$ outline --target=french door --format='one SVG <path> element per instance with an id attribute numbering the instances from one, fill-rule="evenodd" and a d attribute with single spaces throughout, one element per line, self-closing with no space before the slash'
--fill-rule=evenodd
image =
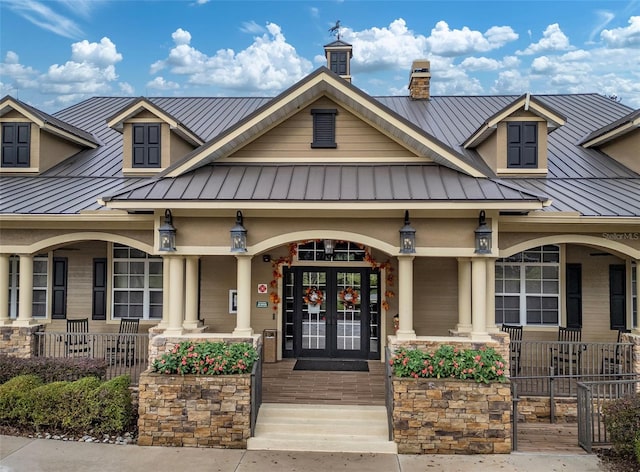
<path id="1" fill-rule="evenodd" d="M 379 358 L 379 317 L 378 298 L 379 288 L 379 273 L 368 268 L 337 268 L 298 267 L 289 269 L 285 273 L 285 287 L 286 297 L 284 323 L 285 340 L 283 354 L 292 357 L 354 358 Z"/>

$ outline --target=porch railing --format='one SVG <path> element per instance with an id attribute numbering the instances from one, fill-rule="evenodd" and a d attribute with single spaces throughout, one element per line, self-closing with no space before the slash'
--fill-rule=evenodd
<path id="1" fill-rule="evenodd" d="M 385 401 L 387 412 L 388 429 L 389 441 L 394 441 L 393 426 L 393 384 L 392 380 L 393 372 L 390 363 L 391 355 L 390 350 L 387 346 L 385 349 Z"/>
<path id="2" fill-rule="evenodd" d="M 148 368 L 148 356 L 149 336 L 145 333 L 138 334 L 98 333 L 78 333 L 56 332 L 35 332 L 35 357 L 79 357 L 103 359 L 107 362 L 107 380 L 125 374 L 130 374 L 132 385 L 138 385 L 140 374 Z"/>
<path id="3" fill-rule="evenodd" d="M 262 400 L 262 359 L 260 358 L 254 363 L 251 374 L 251 401 L 250 424 L 250 429 L 252 438 L 255 434 L 255 429 L 258 415 Z"/>
<path id="4" fill-rule="evenodd" d="M 640 388 L 640 378 L 636 377 L 632 379 L 618 380 L 605 380 L 582 382 L 578 382 L 577 387 L 578 431 L 578 443 L 587 452 L 591 453 L 594 446 L 605 446 L 611 443 L 605 426 L 603 408 L 611 400 L 633 394 Z"/>
<path id="5" fill-rule="evenodd" d="M 573 397 L 577 396 L 577 382 L 581 380 L 620 380 L 632 374 L 633 358 L 633 343 L 623 343 L 536 341 L 512 341 L 510 345 L 511 359 L 510 373 L 512 379 L 518 379 L 518 395 Z"/>

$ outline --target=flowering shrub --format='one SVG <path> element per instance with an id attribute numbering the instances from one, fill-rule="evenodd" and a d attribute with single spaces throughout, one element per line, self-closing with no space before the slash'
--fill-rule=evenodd
<path id="1" fill-rule="evenodd" d="M 495 381 L 506 382 L 504 359 L 492 348 L 483 347 L 477 350 L 464 350 L 448 345 L 442 345 L 433 354 L 414 349 L 399 349 L 389 361 L 394 370 L 394 374 L 399 377 L 430 378 L 451 378 L 488 383 Z"/>
<path id="2" fill-rule="evenodd" d="M 165 353 L 153 362 L 151 371 L 166 374 L 182 374 L 215 375 L 238 374 L 250 372 L 258 356 L 254 347 L 248 343 L 203 342 L 203 343 L 184 342 L 174 346 L 172 350 Z"/>

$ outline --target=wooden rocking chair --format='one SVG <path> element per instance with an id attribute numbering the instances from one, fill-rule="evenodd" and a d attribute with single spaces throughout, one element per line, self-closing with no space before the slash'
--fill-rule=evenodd
<path id="1" fill-rule="evenodd" d="M 580 370 L 582 353 L 587 347 L 579 343 L 581 342 L 581 328 L 571 328 L 559 327 L 558 334 L 558 344 L 551 348 L 552 371 L 553 375 L 568 376 L 579 374 Z"/>
<path id="2" fill-rule="evenodd" d="M 510 337 L 510 342 L 509 346 L 510 352 L 510 371 L 511 377 L 520 372 L 521 368 L 520 360 L 522 344 L 521 346 L 523 330 L 521 325 L 514 325 L 502 324 L 501 331 L 508 333 Z"/>
<path id="3" fill-rule="evenodd" d="M 68 357 L 89 357 L 91 354 L 91 347 L 88 334 L 89 332 L 89 325 L 88 318 L 81 319 L 67 319 L 67 325 L 64 343 L 65 345 L 65 355 Z"/>
<path id="4" fill-rule="evenodd" d="M 139 318 L 122 318 L 120 322 L 119 331 L 114 345 L 107 347 L 107 359 L 110 365 L 124 362 L 128 366 L 133 365 L 135 361 L 135 337 L 131 335 L 138 333 L 139 325 Z"/>

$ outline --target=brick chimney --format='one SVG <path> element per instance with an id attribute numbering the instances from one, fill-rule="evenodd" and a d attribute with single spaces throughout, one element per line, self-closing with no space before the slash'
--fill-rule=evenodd
<path id="1" fill-rule="evenodd" d="M 413 60 L 410 77 L 410 81 L 408 86 L 410 93 L 410 97 L 415 100 L 428 100 L 430 97 L 430 60 Z"/>

